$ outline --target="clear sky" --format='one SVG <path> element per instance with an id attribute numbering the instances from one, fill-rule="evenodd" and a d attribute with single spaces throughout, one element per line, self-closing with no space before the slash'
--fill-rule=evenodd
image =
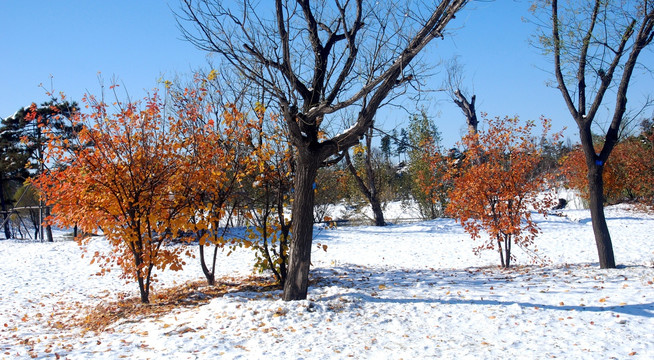
<path id="1" fill-rule="evenodd" d="M 85 92 L 99 93 L 98 73 L 108 85 L 114 77 L 128 89 L 133 99 L 142 97 L 145 90 L 153 88 L 158 79 L 190 74 L 194 68 L 206 65 L 206 55 L 182 39 L 171 10 L 178 7 L 177 0 L 101 1 L 75 0 L 58 1 L 46 0 L 0 0 L 0 117 L 10 116 L 21 107 L 48 100 L 40 83 L 49 89 L 51 80 L 56 91 L 64 91 L 71 100 L 79 100 Z M 529 0 L 472 1 L 449 27 L 452 36 L 435 40 L 429 47 L 428 58 L 437 61 L 457 56 L 464 66 L 466 86 L 477 95 L 477 109 L 493 116 L 518 115 L 523 119 L 536 119 L 542 115 L 553 119 L 555 128 L 568 127 L 566 135 L 576 139 L 576 129 L 558 91 L 545 84 L 554 77 L 548 72 L 552 67 L 551 61 L 527 43 L 534 31 L 533 26 L 521 20 L 528 15 Z M 464 131 L 464 117 L 444 93 L 434 93 L 426 104 L 443 135 L 446 147 L 452 145 Z M 640 68 L 635 74 L 628 105 L 637 106 L 654 88 L 654 77 Z M 378 126 L 388 129 L 405 126 L 407 114 L 382 108 L 378 115 Z M 442 78 L 437 74 L 428 83 L 435 89 L 441 86 Z M 651 64 L 654 60 L 651 49 L 642 59 Z M 605 105 L 612 107 L 615 100 L 608 98 Z M 606 113 L 600 115 L 606 121 Z"/>

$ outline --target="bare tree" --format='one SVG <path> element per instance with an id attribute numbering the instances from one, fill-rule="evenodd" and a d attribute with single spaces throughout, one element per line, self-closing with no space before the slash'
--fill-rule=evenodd
<path id="1" fill-rule="evenodd" d="M 233 6 L 210 0 L 182 0 L 182 12 L 177 17 L 186 39 L 201 49 L 219 54 L 241 74 L 276 99 L 290 139 L 296 151 L 295 160 L 294 199 L 292 213 L 292 238 L 287 279 L 284 287 L 283 300 L 306 299 L 312 246 L 314 193 L 313 187 L 319 167 L 329 163 L 360 140 L 371 125 L 377 110 L 389 95 L 413 81 L 414 60 L 431 40 L 444 36 L 444 28 L 468 0 L 441 0 L 437 2 L 412 1 L 402 5 L 391 2 L 377 2 L 325 0 L 312 3 L 308 0 L 286 1 L 276 0 L 271 7 L 269 2 L 235 1 Z M 352 127 L 328 138 L 321 138 L 321 125 L 338 111 L 355 108 L 356 120 Z"/>
<path id="2" fill-rule="evenodd" d="M 359 188 L 371 205 L 376 226 L 385 226 L 386 224 L 384 218 L 382 206 L 380 200 L 380 195 L 378 190 L 379 184 L 373 166 L 373 161 L 372 157 L 373 151 L 372 146 L 373 128 L 372 125 L 364 135 L 366 146 L 364 151 L 363 160 L 365 175 L 365 180 L 360 175 L 352 161 L 348 151 L 345 152 L 345 158 L 348 169 L 354 178 Z"/>
<path id="3" fill-rule="evenodd" d="M 548 55 L 553 56 L 556 82 L 566 104 L 578 127 L 587 166 L 592 224 L 601 268 L 615 268 L 615 262 L 612 244 L 603 209 L 604 189 L 602 176 L 606 162 L 618 140 L 621 124 L 625 116 L 628 88 L 641 51 L 651 43 L 654 36 L 654 0 L 614 1 L 599 0 L 584 2 L 568 1 L 561 10 L 557 0 L 535 3 L 534 10 L 540 5 L 551 15 L 541 25 L 542 32 L 538 37 L 540 44 Z M 597 154 L 591 129 L 607 91 L 615 86 L 615 104 L 610 125 L 603 136 L 603 144 Z"/>
<path id="4" fill-rule="evenodd" d="M 452 100 L 462 111 L 466 119 L 469 134 L 476 134 L 478 127 L 478 120 L 475 106 L 476 96 L 474 93 L 470 94 L 463 88 L 463 67 L 459 62 L 457 57 L 453 57 L 448 63 L 446 69 L 447 72 L 444 86 L 446 92 L 451 96 Z"/>

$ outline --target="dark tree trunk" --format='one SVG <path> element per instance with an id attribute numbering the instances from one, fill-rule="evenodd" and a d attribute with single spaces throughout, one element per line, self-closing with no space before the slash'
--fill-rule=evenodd
<path id="1" fill-rule="evenodd" d="M 7 209 L 7 205 L 5 199 L 4 193 L 4 189 L 2 185 L 2 183 L 0 180 L 0 204 L 3 216 L 2 221 L 4 224 L 5 239 L 10 239 L 12 236 L 10 229 L 9 219 L 8 221 L 9 214 Z"/>
<path id="2" fill-rule="evenodd" d="M 470 101 L 463 95 L 459 89 L 454 90 L 454 101 L 457 106 L 461 109 L 464 114 L 466 118 L 466 123 L 468 127 L 468 133 L 471 135 L 477 134 L 478 128 L 478 121 L 475 106 L 476 96 L 472 94 Z"/>
<path id="3" fill-rule="evenodd" d="M 210 271 L 206 263 L 205 258 L 204 249 L 204 245 L 199 245 L 199 253 L 202 271 L 205 276 L 207 280 L 207 284 L 211 286 L 215 285 L 215 275 L 213 271 Z M 214 252 L 214 259 L 216 255 L 216 252 Z M 217 251 L 217 248 L 214 250 Z"/>
<path id="4" fill-rule="evenodd" d="M 149 290 L 147 286 L 146 285 L 145 281 L 141 275 L 139 273 L 138 278 L 138 282 L 139 286 L 140 296 L 141 303 L 145 304 L 149 303 Z"/>
<path id="5" fill-rule="evenodd" d="M 290 222 L 286 222 L 283 209 L 284 209 L 283 202 L 284 204 L 284 192 L 278 190 L 277 197 L 277 204 L 278 218 L 281 225 L 281 232 L 278 251 L 278 255 L 280 260 L 280 268 L 279 270 L 281 281 L 282 288 L 286 282 L 287 276 L 287 267 L 288 245 L 292 223 L 292 219 Z M 281 189 L 281 185 L 279 188 Z"/>
<path id="6" fill-rule="evenodd" d="M 150 289 L 151 281 L 152 270 L 154 266 L 155 265 L 151 264 L 147 266 L 147 273 L 146 275 L 144 289 L 141 294 L 141 299 L 142 303 L 146 304 L 149 303 L 149 293 Z"/>
<path id="7" fill-rule="evenodd" d="M 600 266 L 603 269 L 616 267 L 611 239 L 604 212 L 603 177 L 602 179 L 603 169 L 603 165 L 594 164 L 593 166 L 589 166 L 588 179 L 590 207 L 592 225 L 596 243 L 599 258 Z"/>
<path id="8" fill-rule="evenodd" d="M 53 242 L 53 237 L 51 224 L 50 226 L 49 224 L 45 226 L 46 236 L 48 242 Z M 50 208 L 50 207 L 46 205 L 45 208 L 45 218 L 41 220 L 45 222 L 51 215 Z"/>
<path id="9" fill-rule="evenodd" d="M 281 284 L 283 288 L 287 278 L 287 257 L 286 252 L 288 251 L 286 248 L 288 241 L 289 237 L 290 227 L 286 225 L 282 226 L 282 231 L 281 240 L 279 244 L 279 257 L 281 262 L 279 272 L 280 274 Z"/>
<path id="10" fill-rule="evenodd" d="M 53 238 L 52 229 L 51 225 L 47 225 L 45 229 L 46 231 L 46 237 L 48 242 L 52 242 L 54 241 Z"/>
<path id="11" fill-rule="evenodd" d="M 377 187 L 375 180 L 374 170 L 372 166 L 372 134 L 373 128 L 372 127 L 365 133 L 366 141 L 366 154 L 364 163 L 367 180 L 367 185 L 359 175 L 350 158 L 349 153 L 345 153 L 346 162 L 349 170 L 354 177 L 360 189 L 370 203 L 373 213 L 375 224 L 377 226 L 386 226 Z"/>
<path id="12" fill-rule="evenodd" d="M 292 227 L 288 269 L 282 298 L 286 301 L 306 299 L 308 287 L 308 276 L 310 267 L 313 227 L 314 192 L 313 188 L 319 166 L 319 155 L 306 148 L 299 148 L 296 160 L 296 169 L 294 183 L 294 199 L 292 211 Z"/>
<path id="13" fill-rule="evenodd" d="M 512 240 L 510 236 L 509 237 L 505 237 L 505 259 L 506 263 L 505 268 L 509 268 L 511 264 L 511 240 Z"/>
<path id="14" fill-rule="evenodd" d="M 143 274 L 145 270 L 144 268 L 141 268 L 143 264 L 140 253 L 134 252 L 137 276 L 137 280 L 139 288 L 141 303 L 145 304 L 149 303 L 149 281 L 148 277 L 144 278 Z"/>
<path id="15" fill-rule="evenodd" d="M 502 268 L 505 268 L 505 261 L 502 243 L 501 239 L 499 235 L 497 235 L 497 238 L 498 252 L 500 256 L 500 264 Z"/>
<path id="16" fill-rule="evenodd" d="M 349 158 L 349 154 L 346 154 L 346 160 L 348 168 L 355 179 L 360 189 L 365 196 L 368 200 L 371 205 L 373 213 L 376 226 L 385 226 L 385 222 L 382 208 L 377 194 L 377 190 L 373 180 L 368 181 L 369 185 L 366 186 L 362 178 L 358 174 L 356 169 Z M 372 175 L 372 171 L 367 171 L 369 177 Z M 366 169 L 368 166 L 366 163 Z"/>
<path id="17" fill-rule="evenodd" d="M 263 252 L 266 261 L 268 262 L 270 270 L 278 283 L 283 285 L 283 279 L 281 274 L 277 270 L 269 248 L 268 239 L 268 228 L 269 208 L 266 208 L 263 212 L 261 219 L 261 236 Z M 280 243 L 284 240 L 280 237 Z M 268 192 L 268 186 L 265 187 L 267 188 L 266 192 Z M 268 201 L 265 202 L 268 204 Z"/>
<path id="18" fill-rule="evenodd" d="M 378 226 L 385 226 L 386 224 L 384 218 L 383 211 L 381 205 L 376 196 L 370 199 L 370 201 L 375 220 L 375 225 Z"/>
<path id="19" fill-rule="evenodd" d="M 616 268 L 611 238 L 604 213 L 604 192 L 603 177 L 604 163 L 596 153 L 593 143 L 591 130 L 589 125 L 585 126 L 580 126 L 580 136 L 583 149 L 588 170 L 587 176 L 589 196 L 589 205 L 593 230 L 600 263 L 600 268 Z"/>
<path id="20" fill-rule="evenodd" d="M 366 153 L 366 161 L 365 166 L 369 192 L 370 196 L 369 199 L 374 216 L 376 226 L 385 226 L 385 221 L 379 197 L 375 175 L 372 163 L 372 143 L 373 127 L 371 126 L 366 136 L 366 142 L 367 146 Z"/>

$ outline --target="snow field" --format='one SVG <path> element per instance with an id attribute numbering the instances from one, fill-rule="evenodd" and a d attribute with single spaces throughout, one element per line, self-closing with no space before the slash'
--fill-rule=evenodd
<path id="1" fill-rule="evenodd" d="M 587 210 L 565 210 L 562 217 L 537 218 L 543 233 L 536 239 L 537 254 L 550 262 L 543 266 L 532 264 L 528 254 L 516 248 L 516 268 L 509 270 L 498 269 L 499 255 L 489 250 L 476 257 L 471 250 L 476 244 L 450 219 L 384 227 L 356 227 L 317 231 L 314 243 L 328 245 L 326 252 L 316 246 L 312 256 L 312 284 L 306 301 L 286 302 L 279 300 L 280 292 L 234 292 L 196 307 L 180 307 L 160 318 L 140 318 L 121 320 L 102 333 L 84 332 L 80 329 L 62 330 L 53 325 L 55 321 L 82 314 L 88 308 L 127 296 L 137 296 L 137 285 L 119 280 L 117 271 L 97 277 L 98 265 L 91 265 L 74 242 L 36 243 L 0 242 L 0 273 L 3 280 L 0 295 L 0 359 L 60 357 L 74 359 L 194 359 L 198 358 L 255 359 L 283 358 L 294 359 L 404 359 L 427 358 L 462 359 L 528 358 L 605 359 L 654 359 L 654 217 L 623 205 L 606 209 L 619 269 L 599 270 L 589 216 Z M 244 249 L 219 258 L 222 276 L 244 276 L 251 273 L 252 253 Z M 158 273 L 161 288 L 203 278 L 196 259 L 189 259 L 184 271 Z M 95 239 L 89 252 L 108 249 L 101 239 Z"/>

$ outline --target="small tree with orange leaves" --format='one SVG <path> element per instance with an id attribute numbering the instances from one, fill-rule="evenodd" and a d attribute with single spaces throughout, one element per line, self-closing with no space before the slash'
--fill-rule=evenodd
<path id="1" fill-rule="evenodd" d="M 200 265 L 209 285 L 214 285 L 218 251 L 225 247 L 250 246 L 251 242 L 243 239 L 237 240 L 228 233 L 233 217 L 244 202 L 242 194 L 250 176 L 260 170 L 261 166 L 253 148 L 252 137 L 261 130 L 263 119 L 259 116 L 249 117 L 232 104 L 221 105 L 214 103 L 214 97 L 220 94 L 219 85 L 216 81 L 216 71 L 212 70 L 207 76 L 195 75 L 193 87 L 173 91 L 172 99 L 179 107 L 179 115 L 185 152 L 184 161 L 184 168 L 189 177 L 186 186 L 189 190 L 187 200 L 193 212 L 188 214 L 189 218 L 188 231 L 198 241 Z M 213 246 L 213 252 L 209 255 L 206 251 Z M 250 213 L 246 211 L 245 215 L 250 217 Z"/>
<path id="2" fill-rule="evenodd" d="M 40 176 L 32 182 L 45 194 L 49 204 L 53 206 L 53 222 L 64 227 L 78 225 L 81 230 L 91 233 L 100 228 L 113 247 L 113 252 L 109 254 L 95 253 L 93 261 L 100 260 L 105 272 L 109 265 L 116 264 L 122 267 L 125 277 L 138 281 L 141 302 L 149 303 L 150 285 L 154 278 L 153 270 L 169 268 L 178 271 L 184 263 L 181 257 L 183 247 L 165 247 L 188 222 L 188 203 L 186 199 L 188 172 L 184 171 L 182 145 L 178 138 L 179 127 L 172 116 L 165 116 L 162 102 L 156 93 L 144 99 L 145 108 L 140 103 L 116 104 L 115 114 L 107 104 L 92 97 L 82 99 L 90 114 L 79 113 L 71 120 L 80 130 L 74 140 L 62 139 L 53 134 L 49 136 L 49 158 L 44 161 L 56 161 L 69 165 Z M 75 141 L 79 143 L 72 151 L 68 141 Z M 86 240 L 79 238 L 80 244 L 84 244 Z"/>
<path id="3" fill-rule="evenodd" d="M 464 137 L 463 144 L 468 149 L 461 165 L 450 170 L 450 174 L 454 179 L 454 188 L 450 194 L 450 202 L 446 210 L 447 214 L 454 217 L 474 239 L 481 237 L 482 230 L 488 234 L 488 241 L 473 250 L 477 253 L 485 249 L 498 249 L 502 267 L 507 268 L 511 265 L 513 244 L 522 247 L 532 245 L 539 228 L 530 215 L 533 210 L 543 214 L 554 204 L 551 198 L 540 198 L 536 195 L 546 187 L 546 179 L 535 175 L 540 158 L 539 147 L 540 138 L 532 137 L 531 133 L 535 126 L 535 122 L 529 122 L 523 126 L 519 126 L 519 119 L 506 117 L 488 120 L 488 130 Z M 549 120 L 542 119 L 544 139 L 550 128 Z"/>
<path id="4" fill-rule="evenodd" d="M 291 238 L 291 227 L 292 221 L 288 212 L 294 175 L 292 167 L 293 160 L 292 151 L 285 139 L 283 130 L 277 116 L 268 116 L 267 127 L 263 126 L 265 111 L 264 107 L 260 105 L 256 107 L 256 112 L 261 122 L 253 136 L 251 142 L 253 146 L 252 153 L 259 165 L 259 169 L 252 177 L 252 188 L 247 197 L 246 202 L 252 210 L 252 222 L 254 226 L 248 229 L 248 237 L 253 240 L 252 246 L 255 251 L 255 260 L 254 269 L 260 272 L 270 271 L 278 284 L 283 285 L 286 280 L 288 260 L 288 249 Z"/>

